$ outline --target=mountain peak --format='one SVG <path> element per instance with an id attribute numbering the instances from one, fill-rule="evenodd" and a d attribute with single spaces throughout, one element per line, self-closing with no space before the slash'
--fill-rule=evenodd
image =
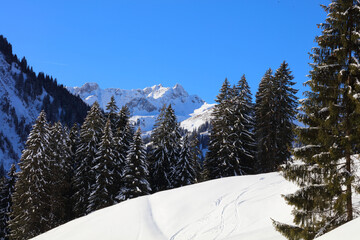
<path id="1" fill-rule="evenodd" d="M 98 84 L 93 82 L 88 82 L 90 83 L 86 83 L 81 87 L 79 87 L 85 91 L 92 91 L 98 89 L 99 89 L 99 85 Z"/>
<path id="2" fill-rule="evenodd" d="M 131 112 L 134 117 L 138 116 L 144 118 L 146 117 L 150 123 L 140 127 L 146 131 L 151 130 L 154 120 L 159 113 L 159 111 L 164 104 L 171 104 L 175 111 L 175 113 L 180 121 L 190 117 L 190 114 L 194 112 L 194 110 L 200 108 L 205 103 L 202 99 L 195 95 L 189 95 L 183 87 L 179 83 L 172 87 L 165 87 L 161 84 L 156 85 L 142 89 L 125 90 L 112 88 L 104 89 L 99 88 L 98 84 L 94 83 L 87 83 L 80 87 L 66 87 L 70 92 L 77 95 L 90 105 L 97 101 L 104 110 L 106 105 L 110 100 L 111 96 L 114 96 L 116 102 L 119 108 L 126 104 L 130 109 Z M 149 120 L 150 116 L 153 120 Z"/>

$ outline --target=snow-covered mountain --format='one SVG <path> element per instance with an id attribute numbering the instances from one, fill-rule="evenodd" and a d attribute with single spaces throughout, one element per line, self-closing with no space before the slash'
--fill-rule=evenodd
<path id="1" fill-rule="evenodd" d="M 49 120 L 54 121 L 60 120 L 64 123 L 70 124 L 83 121 L 88 108 L 81 99 L 71 94 L 61 86 L 57 85 L 56 81 L 42 73 L 35 75 L 32 69 L 28 66 L 25 57 L 20 61 L 12 52 L 12 45 L 0 34 L 0 163 L 4 164 L 5 169 L 9 169 L 11 164 L 18 161 L 21 155 L 26 140 L 32 125 L 42 109 L 47 112 Z"/>
<path id="2" fill-rule="evenodd" d="M 67 87 L 68 90 L 75 95 L 77 95 L 91 106 L 96 100 L 104 110 L 107 104 L 110 100 L 111 96 L 114 96 L 117 106 L 121 107 L 126 104 L 130 109 L 132 116 L 132 120 L 144 130 L 142 131 L 147 131 L 151 130 L 153 126 L 161 108 L 165 105 L 171 104 L 179 121 L 182 121 L 189 118 L 194 112 L 197 109 L 208 106 L 204 100 L 195 95 L 189 95 L 181 85 L 177 84 L 173 87 L 163 87 L 161 84 L 141 89 L 126 90 L 113 88 L 101 89 L 97 83 L 87 83 L 80 87 Z"/>
<path id="3" fill-rule="evenodd" d="M 0 126 L 1 124 L 0 133 L 0 160 L 2 160 L 5 168 L 8 169 L 13 162 L 20 157 L 22 149 L 24 145 L 24 137 L 20 134 L 30 128 L 33 121 L 37 116 L 41 109 L 40 109 L 43 96 L 40 96 L 30 103 L 26 103 L 22 98 L 18 96 L 15 84 L 14 75 L 21 74 L 18 67 L 14 62 L 11 66 L 5 59 L 5 57 L 0 51 Z"/>
<path id="4" fill-rule="evenodd" d="M 210 104 L 204 103 L 206 104 L 202 105 L 199 109 L 195 109 L 193 113 L 192 114 L 191 113 L 189 118 L 181 122 L 180 125 L 183 128 L 191 132 L 197 129 L 207 122 L 210 122 L 212 118 L 213 108 L 216 104 Z"/>

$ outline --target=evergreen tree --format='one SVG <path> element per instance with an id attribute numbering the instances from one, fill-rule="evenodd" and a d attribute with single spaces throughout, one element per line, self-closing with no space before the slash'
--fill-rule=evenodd
<path id="1" fill-rule="evenodd" d="M 283 172 L 285 178 L 296 183 L 300 188 L 297 192 L 285 196 L 285 200 L 294 207 L 293 212 L 295 225 L 291 225 L 274 222 L 276 229 L 289 239 L 313 239 L 353 219 L 354 209 L 352 198 L 353 189 L 357 178 L 353 166 L 354 160 L 352 156 L 359 153 L 360 107 L 358 96 L 360 91 L 358 81 L 360 74 L 359 57 L 360 50 L 358 41 L 360 33 L 360 1 L 340 0 L 333 0 L 330 5 L 324 8 L 328 14 L 326 23 L 318 25 L 323 28 L 322 35 L 316 38 L 319 47 L 313 49 L 311 56 L 314 61 L 310 75 L 311 79 L 307 83 L 311 90 L 306 93 L 306 99 L 301 101 L 301 113 L 298 118 L 306 126 L 297 128 L 297 136 L 302 147 L 294 149 L 294 155 L 302 164 L 287 165 Z"/>
<path id="2" fill-rule="evenodd" d="M 85 215 L 87 212 L 87 208 L 89 204 L 88 200 L 90 196 L 91 190 L 91 186 L 95 183 L 94 164 L 100 141 L 102 136 L 102 132 L 104 124 L 104 119 L 102 111 L 100 109 L 99 105 L 96 101 L 91 108 L 80 130 L 80 141 L 76 152 L 77 166 L 74 179 L 74 186 L 76 191 L 73 197 L 73 201 L 75 202 L 74 209 L 75 216 L 78 217 Z"/>
<path id="3" fill-rule="evenodd" d="M 280 165 L 286 163 L 290 158 L 291 153 L 290 152 L 294 138 L 293 131 L 293 121 L 295 120 L 297 103 L 296 90 L 291 87 L 296 83 L 292 82 L 293 78 L 286 62 L 283 62 L 273 77 L 271 69 L 266 72 L 260 83 L 258 92 L 256 96 L 255 115 L 256 113 L 256 135 L 258 146 L 257 158 L 258 172 L 269 172 L 278 170 Z"/>
<path id="4" fill-rule="evenodd" d="M 46 231 L 52 228 L 53 226 L 51 222 L 50 199 L 48 185 L 51 175 L 50 169 L 48 163 L 51 159 L 46 148 L 49 144 L 49 131 L 45 112 L 42 111 L 36 121 L 26 143 L 26 147 L 21 157 L 19 165 L 20 169 L 18 176 L 18 180 L 15 185 L 15 191 L 12 198 L 13 204 L 13 209 L 9 226 L 11 230 L 11 239 L 28 239 Z"/>
<path id="5" fill-rule="evenodd" d="M 210 132 L 210 137 L 209 150 L 206 156 L 205 165 L 205 174 L 208 179 L 212 179 L 231 176 L 242 175 L 251 172 L 251 164 L 253 161 L 253 149 L 254 145 L 252 135 L 253 124 L 251 110 L 252 112 L 250 91 L 244 76 L 236 87 L 231 88 L 226 78 L 215 101 L 219 104 L 214 107 L 212 124 L 212 128 Z"/>
<path id="6" fill-rule="evenodd" d="M 238 159 L 241 170 L 243 174 L 254 173 L 255 152 L 255 146 L 256 146 L 253 133 L 254 129 L 254 106 L 253 106 L 251 94 L 249 86 L 244 74 L 241 79 L 235 87 L 233 91 L 234 95 L 231 101 L 232 106 L 233 110 L 233 117 L 234 119 L 230 122 L 234 122 L 229 126 L 233 126 L 232 133 L 232 141 L 235 147 L 235 155 Z"/>
<path id="7" fill-rule="evenodd" d="M 132 143 L 130 147 L 130 150 L 127 156 L 127 165 L 125 169 L 124 178 L 124 184 L 121 193 L 118 199 L 125 200 L 149 194 L 151 191 L 150 185 L 148 181 L 149 174 L 147 161 L 146 156 L 145 148 L 141 136 L 141 129 L 139 128 L 136 132 L 133 139 Z"/>
<path id="8" fill-rule="evenodd" d="M 276 129 L 275 139 L 277 152 L 274 159 L 276 168 L 280 165 L 286 163 L 290 158 L 291 154 L 290 149 L 292 148 L 292 144 L 294 140 L 294 135 L 293 131 L 294 127 L 293 121 L 294 121 L 296 117 L 297 97 L 294 95 L 299 91 L 292 88 L 295 83 L 291 80 L 295 79 L 292 75 L 287 63 L 284 61 L 276 71 L 274 75 L 274 87 L 275 103 L 276 103 L 274 111 L 275 115 L 274 117 Z"/>
<path id="9" fill-rule="evenodd" d="M 193 160 L 195 160 L 192 155 L 190 142 L 187 134 L 182 138 L 182 142 L 180 151 L 179 156 L 179 160 L 176 166 L 176 170 L 174 178 L 176 183 L 175 187 L 179 187 L 189 185 L 194 183 L 197 182 L 196 162 Z"/>
<path id="10" fill-rule="evenodd" d="M 114 160 L 116 156 L 113 151 L 113 139 L 111 126 L 110 119 L 108 119 L 105 125 L 98 152 L 96 153 L 96 157 L 94 160 L 94 167 L 95 177 L 96 181 L 94 183 L 91 188 L 92 191 L 89 198 L 89 204 L 87 210 L 88 214 L 96 210 L 112 205 L 114 201 L 115 196 L 111 193 L 110 189 L 113 184 L 114 180 Z"/>
<path id="11" fill-rule="evenodd" d="M 0 204 L 0 239 L 4 240 L 8 240 L 9 238 L 10 230 L 8 224 L 10 220 L 10 215 L 12 211 L 12 201 L 11 197 L 14 191 L 16 180 L 16 169 L 15 164 L 12 164 L 12 165 L 8 174 L 8 178 L 3 177 L 3 184 L 1 188 L 0 197 L 1 195 Z"/>
<path id="12" fill-rule="evenodd" d="M 152 172 L 152 187 L 154 191 L 160 191 L 173 188 L 175 186 L 175 182 L 174 175 L 177 163 L 179 158 L 180 140 L 181 137 L 179 127 L 177 120 L 171 105 L 167 106 L 169 107 L 164 106 L 161 111 L 157 119 L 155 124 L 155 128 L 152 133 L 153 149 L 152 159 L 153 163 Z"/>
<path id="13" fill-rule="evenodd" d="M 111 96 L 110 102 L 106 105 L 106 109 L 108 118 L 109 118 L 111 123 L 111 127 L 113 131 L 113 134 L 115 134 L 117 126 L 118 120 L 119 122 L 119 117 L 117 113 L 119 110 L 119 109 L 116 104 L 116 102 L 114 96 Z"/>
<path id="14" fill-rule="evenodd" d="M 70 202 L 72 170 L 71 166 L 72 162 L 72 155 L 70 141 L 69 136 L 67 131 L 59 121 L 52 126 L 50 126 L 50 139 L 48 149 L 50 158 L 49 165 L 51 173 L 51 181 L 48 182 L 48 186 L 50 194 L 50 201 L 51 221 L 55 227 L 56 226 L 62 224 L 71 219 L 71 207 Z"/>
<path id="15" fill-rule="evenodd" d="M 70 130 L 68 134 L 68 138 L 66 140 L 67 144 L 70 148 L 69 168 L 68 177 L 69 181 L 70 179 L 70 184 L 67 195 L 68 195 L 68 206 L 66 207 L 68 219 L 71 220 L 75 218 L 74 209 L 75 201 L 74 197 L 73 197 L 76 192 L 76 189 L 74 183 L 76 171 L 77 167 L 79 166 L 76 155 L 77 149 L 80 142 L 80 138 L 79 131 L 80 131 L 78 123 L 74 123 Z"/>
<path id="16" fill-rule="evenodd" d="M 223 148 L 222 143 L 229 143 L 228 132 L 229 120 L 228 118 L 233 114 L 226 112 L 230 109 L 229 102 L 230 98 L 231 100 L 232 90 L 229 82 L 226 78 L 215 101 L 218 103 L 214 108 L 213 114 L 213 118 L 211 122 L 212 127 L 210 131 L 210 140 L 206 157 L 204 164 L 204 174 L 206 179 L 213 179 L 223 177 L 225 176 L 223 170 L 226 165 L 226 161 L 227 157 L 231 154 L 232 150 L 231 148 Z M 220 152 L 222 156 L 218 156 Z"/>
<path id="17" fill-rule="evenodd" d="M 124 174 L 124 170 L 126 166 L 126 157 L 130 148 L 130 145 L 132 141 L 133 135 L 133 130 L 132 126 L 130 122 L 130 111 L 126 105 L 121 108 L 121 109 L 118 115 L 118 120 L 115 134 L 114 135 L 114 153 L 116 156 L 114 166 L 114 183 L 112 187 L 111 186 L 111 191 L 114 196 L 120 196 L 121 192 L 120 191 L 124 183 L 123 182 Z M 120 202 L 121 198 L 115 198 Z"/>
<path id="18" fill-rule="evenodd" d="M 193 163 L 195 167 L 196 176 L 197 182 L 201 182 L 203 179 L 202 171 L 203 171 L 201 163 L 203 155 L 202 156 L 202 152 L 200 149 L 200 142 L 197 135 L 193 135 L 191 138 L 190 142 L 191 154 L 191 160 Z"/>
<path id="19" fill-rule="evenodd" d="M 275 159 L 276 149 L 275 141 L 273 131 L 272 131 L 275 126 L 275 122 L 273 118 L 274 103 L 274 99 L 273 86 L 274 86 L 273 79 L 273 73 L 271 69 L 268 69 L 262 79 L 259 85 L 258 91 L 256 95 L 255 114 L 255 136 L 257 144 L 257 167 L 256 165 L 257 172 L 269 172 L 274 170 L 273 159 Z"/>

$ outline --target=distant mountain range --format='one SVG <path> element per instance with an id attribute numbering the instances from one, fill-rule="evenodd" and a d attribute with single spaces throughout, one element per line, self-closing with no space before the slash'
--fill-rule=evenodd
<path id="1" fill-rule="evenodd" d="M 189 95 L 181 85 L 177 84 L 173 87 L 164 87 L 160 84 L 142 89 L 125 90 L 115 88 L 101 89 L 97 83 L 87 83 L 80 87 L 67 87 L 68 91 L 78 96 L 84 101 L 91 106 L 96 100 L 104 110 L 110 99 L 113 95 L 119 108 L 126 104 L 129 108 L 132 115 L 132 119 L 135 123 L 137 125 L 141 127 L 143 131 L 148 131 L 152 130 L 155 120 L 164 104 L 171 104 L 179 121 L 183 121 L 201 113 L 212 107 L 213 105 L 207 103 L 196 95 Z M 186 128 L 192 124 L 185 124 Z M 196 125 L 201 124 L 198 120 Z M 192 130 L 191 127 L 187 130 Z"/>
<path id="2" fill-rule="evenodd" d="M 57 83 L 56 79 L 42 73 L 36 74 L 28 65 L 25 57 L 20 60 L 12 51 L 12 45 L 0 34 L 0 161 L 7 170 L 13 162 L 17 163 L 25 146 L 26 139 L 36 118 L 42 109 L 46 111 L 49 122 L 60 121 L 70 127 L 74 123 L 82 123 L 89 108 L 96 100 L 104 110 L 113 95 L 119 108 L 127 104 L 131 112 L 133 121 L 136 125 L 141 127 L 145 134 L 149 135 L 161 108 L 165 105 L 171 104 L 183 128 L 189 131 L 195 130 L 210 120 L 213 104 L 208 104 L 197 95 L 189 95 L 181 85 L 177 84 L 173 87 L 165 87 L 158 85 L 141 89 L 127 90 L 111 88 L 102 90 L 97 83 L 87 83 L 80 87 L 65 87 Z"/>

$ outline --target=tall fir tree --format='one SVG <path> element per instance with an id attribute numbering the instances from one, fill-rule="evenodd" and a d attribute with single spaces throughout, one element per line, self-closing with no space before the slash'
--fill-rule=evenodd
<path id="1" fill-rule="evenodd" d="M 111 191 L 111 187 L 114 182 L 114 161 L 116 157 L 113 150 L 114 143 L 113 142 L 113 138 L 110 119 L 108 118 L 103 131 L 103 136 L 102 136 L 98 151 L 94 160 L 93 170 L 95 174 L 95 181 L 91 187 L 91 193 L 89 197 L 89 204 L 87 210 L 88 214 L 96 210 L 112 205 L 115 197 Z"/>
<path id="2" fill-rule="evenodd" d="M 205 174 L 208 179 L 212 179 L 231 176 L 242 175 L 252 172 L 252 164 L 254 156 L 254 141 L 252 132 L 253 126 L 252 113 L 251 94 L 244 75 L 237 85 L 232 88 L 226 78 L 215 101 L 219 104 L 215 106 L 213 114 L 212 127 L 210 134 L 209 150 L 206 156 L 204 168 L 205 168 Z"/>
<path id="3" fill-rule="evenodd" d="M 69 205 L 69 195 L 71 180 L 70 172 L 71 170 L 71 151 L 68 138 L 68 134 L 67 132 L 60 122 L 58 122 L 50 126 L 49 130 L 50 136 L 49 140 L 49 144 L 47 147 L 47 151 L 49 151 L 50 160 L 49 161 L 49 166 L 51 174 L 51 181 L 48 182 L 48 186 L 50 195 L 50 202 L 51 220 L 54 225 L 60 225 L 71 219 L 70 218 L 68 209 Z"/>
<path id="4" fill-rule="evenodd" d="M 360 29 L 360 1 L 344 0 L 333 0 L 329 5 L 323 7 L 328 14 L 325 23 L 318 25 L 323 29 L 321 35 L 315 39 L 319 46 L 314 48 L 311 55 L 314 62 L 310 74 L 310 79 L 306 84 L 310 87 L 310 91 L 306 92 L 306 98 L 301 101 L 301 112 L 298 119 L 305 125 L 296 129 L 297 136 L 301 147 L 294 149 L 294 155 L 302 164 L 287 165 L 283 172 L 284 177 L 288 180 L 296 183 L 300 189 L 294 193 L 285 196 L 285 200 L 294 207 L 293 212 L 295 225 L 284 224 L 274 221 L 275 228 L 289 239 L 313 239 L 353 219 L 355 210 L 352 201 L 353 188 L 358 188 L 355 183 L 359 180 L 354 168 L 354 154 L 359 154 L 360 134 L 360 110 L 359 97 L 360 88 L 358 81 L 360 74 L 360 47 L 359 43 Z"/>
<path id="5" fill-rule="evenodd" d="M 180 138 L 181 138 L 179 126 L 174 111 L 170 104 L 168 107 L 164 106 L 161 111 L 156 121 L 154 129 L 152 135 L 153 146 L 152 161 L 153 164 L 152 169 L 152 187 L 154 191 L 160 191 L 170 189 L 175 186 L 175 181 L 174 177 L 177 162 L 179 158 L 180 142 Z"/>
<path id="6" fill-rule="evenodd" d="M 48 183 L 51 178 L 51 172 L 48 164 L 51 159 L 47 147 L 49 144 L 49 128 L 46 119 L 46 115 L 44 111 L 42 111 L 34 124 L 26 143 L 26 147 L 21 157 L 19 165 L 20 169 L 18 176 L 18 180 L 15 185 L 15 191 L 12 198 L 13 204 L 13 209 L 9 226 L 11 230 L 10 239 L 28 239 L 46 231 L 53 227 L 51 220 L 50 196 L 49 195 Z"/>
<path id="7" fill-rule="evenodd" d="M 200 142 L 197 135 L 192 135 L 192 136 L 190 139 L 191 157 L 191 161 L 194 163 L 196 172 L 196 176 L 197 182 L 201 182 L 204 179 L 202 173 L 203 173 L 202 164 L 201 159 L 202 161 L 202 152 L 200 148 Z"/>
<path id="8" fill-rule="evenodd" d="M 3 184 L 1 188 L 0 197 L 1 195 L 0 204 L 0 239 L 3 240 L 8 240 L 10 236 L 10 229 L 8 225 L 10 220 L 10 215 L 12 212 L 12 199 L 11 197 L 14 192 L 16 180 L 17 180 L 16 173 L 16 168 L 15 164 L 12 164 L 10 170 L 8 174 L 8 178 L 3 177 Z"/>
<path id="9" fill-rule="evenodd" d="M 77 149 L 80 141 L 79 130 L 79 125 L 75 122 L 69 131 L 67 139 L 65 140 L 70 148 L 69 168 L 68 177 L 69 181 L 70 179 L 70 184 L 68 193 L 66 194 L 70 197 L 68 197 L 68 206 L 66 207 L 67 213 L 67 215 L 70 221 L 76 217 L 74 211 L 75 200 L 73 197 L 76 191 L 76 189 L 74 183 L 75 178 L 76 170 L 78 166 L 78 162 L 76 156 Z"/>
<path id="10" fill-rule="evenodd" d="M 296 83 L 292 82 L 293 77 L 287 63 L 284 61 L 273 76 L 271 69 L 267 70 L 260 83 L 257 95 L 256 96 L 255 115 L 256 121 L 255 130 L 255 134 L 257 141 L 257 172 L 269 172 L 278 170 L 279 166 L 289 161 L 291 153 L 290 151 L 294 140 L 293 128 L 294 126 L 293 121 L 295 120 L 297 103 L 296 90 L 291 87 Z"/>
<path id="11" fill-rule="evenodd" d="M 215 101 L 218 103 L 214 108 L 213 114 L 213 118 L 211 122 L 212 127 L 210 131 L 210 140 L 204 164 L 204 174 L 206 179 L 213 179 L 222 177 L 226 176 L 223 171 L 226 162 L 225 158 L 227 158 L 231 153 L 233 149 L 223 149 L 222 142 L 229 143 L 228 135 L 228 131 L 229 121 L 228 117 L 231 116 L 231 113 L 226 113 L 229 108 L 229 100 L 231 99 L 232 91 L 229 81 L 226 78 Z M 218 156 L 221 151 L 222 156 Z M 227 152 L 224 151 L 227 150 Z"/>
<path id="12" fill-rule="evenodd" d="M 130 112 L 128 107 L 125 104 L 120 110 L 118 114 L 118 119 L 116 129 L 114 136 L 114 151 L 116 155 L 114 166 L 114 183 L 110 191 L 116 196 L 121 196 L 121 191 L 120 191 L 123 186 L 123 181 L 125 172 L 124 172 L 126 165 L 126 158 L 129 151 L 133 136 L 133 128 L 130 122 Z M 122 198 L 116 197 L 116 201 L 121 201 Z"/>
<path id="13" fill-rule="evenodd" d="M 275 107 L 274 111 L 275 115 L 274 117 L 276 130 L 275 135 L 276 146 L 277 152 L 275 156 L 275 166 L 276 168 L 280 165 L 288 162 L 290 158 L 291 154 L 290 150 L 291 150 L 294 139 L 294 123 L 293 123 L 296 118 L 297 109 L 297 103 L 298 99 L 295 94 L 299 91 L 293 88 L 295 82 L 291 81 L 294 79 L 287 63 L 284 61 L 276 71 L 274 75 L 274 83 Z"/>
<path id="14" fill-rule="evenodd" d="M 248 174 L 254 172 L 255 154 L 255 150 L 256 146 L 253 132 L 254 130 L 254 107 L 252 101 L 251 92 L 245 76 L 244 74 L 234 88 L 233 95 L 231 102 L 233 110 L 233 119 L 231 125 L 233 127 L 232 132 L 232 141 L 235 147 L 235 153 L 238 159 L 241 170 L 243 174 Z"/>
<path id="15" fill-rule="evenodd" d="M 258 92 L 256 93 L 255 114 L 255 137 L 257 145 L 256 162 L 256 171 L 261 173 L 264 172 L 271 172 L 274 168 L 273 163 L 273 159 L 275 159 L 275 151 L 276 147 L 272 129 L 274 126 L 275 122 L 273 118 L 274 101 L 273 100 L 275 97 L 273 91 L 273 73 L 271 69 L 268 69 L 262 79 L 259 85 Z"/>
<path id="16" fill-rule="evenodd" d="M 119 117 L 118 113 L 119 109 L 116 103 L 114 96 L 112 94 L 110 101 L 106 106 L 107 116 L 110 120 L 111 124 L 111 127 L 113 131 L 113 134 L 115 134 L 117 126 L 118 120 L 119 122 Z"/>
<path id="17" fill-rule="evenodd" d="M 124 175 L 124 183 L 119 199 L 125 200 L 149 194 L 151 192 L 151 188 L 148 180 L 149 178 L 149 174 L 148 165 L 146 157 L 146 153 L 144 145 L 141 136 L 141 129 L 139 128 L 134 135 L 134 136 L 129 152 L 127 156 L 127 162 Z"/>
<path id="18" fill-rule="evenodd" d="M 96 181 L 94 170 L 94 164 L 100 141 L 101 141 L 103 127 L 104 125 L 104 117 L 99 105 L 96 101 L 90 109 L 80 130 L 80 141 L 76 152 L 77 166 L 78 166 L 75 173 L 74 181 L 75 193 L 73 197 L 74 204 L 74 213 L 77 218 L 86 214 L 89 203 L 89 199 L 91 191 L 91 187 Z"/>
<path id="19" fill-rule="evenodd" d="M 180 187 L 192 184 L 197 182 L 197 163 L 193 157 L 192 152 L 191 143 L 187 134 L 182 139 L 181 144 L 181 148 L 179 154 L 179 158 L 178 162 L 176 166 L 175 177 L 175 187 Z"/>

